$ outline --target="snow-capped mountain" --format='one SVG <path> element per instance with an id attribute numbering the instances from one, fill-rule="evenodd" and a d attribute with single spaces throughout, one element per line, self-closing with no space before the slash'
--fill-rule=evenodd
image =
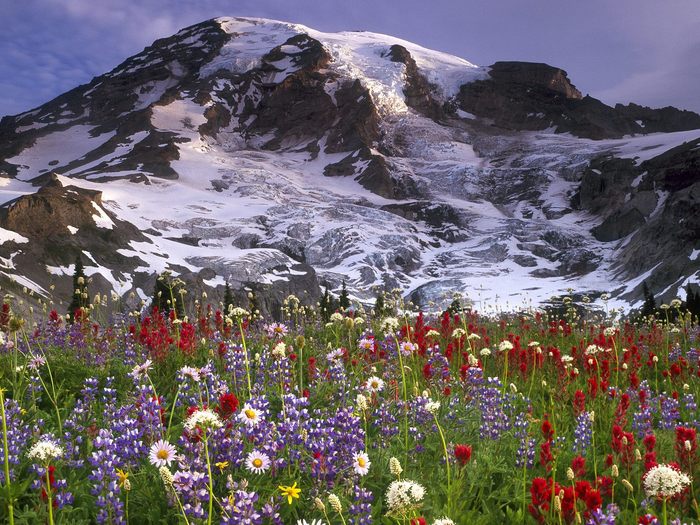
<path id="1" fill-rule="evenodd" d="M 75 255 L 81 252 L 93 289 L 148 297 L 158 272 L 169 269 L 199 287 L 222 290 L 225 280 L 264 292 L 269 309 L 288 292 L 315 300 L 321 282 L 337 289 L 343 279 L 357 299 L 370 299 L 377 288 L 397 288 L 423 305 L 457 289 L 476 302 L 515 306 L 527 301 L 537 303 L 572 288 L 593 294 L 607 292 L 627 303 L 638 301 L 645 279 L 656 293 L 671 297 L 700 276 L 700 115 L 671 108 L 653 110 L 634 105 L 610 107 L 580 93 L 562 70 L 542 64 L 499 62 L 487 68 L 386 35 L 363 32 L 324 33 L 296 24 L 253 18 L 220 18 L 192 26 L 154 44 L 112 70 L 34 110 L 0 120 L 0 281 L 4 287 L 26 287 L 38 294 L 70 297 L 70 276 Z"/>

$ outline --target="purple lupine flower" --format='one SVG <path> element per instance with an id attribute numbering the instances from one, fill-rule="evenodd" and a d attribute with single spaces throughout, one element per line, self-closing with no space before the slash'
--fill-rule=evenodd
<path id="1" fill-rule="evenodd" d="M 585 456 L 588 449 L 592 442 L 592 425 L 589 412 L 584 411 L 576 417 L 576 426 L 574 432 L 574 438 L 573 449 L 574 453 Z"/>
<path id="2" fill-rule="evenodd" d="M 513 426 L 515 430 L 515 436 L 519 441 L 519 445 L 516 454 L 516 467 L 521 468 L 525 466 L 530 470 L 534 465 L 536 446 L 536 440 L 530 437 L 528 432 L 530 423 L 525 412 L 520 412 L 515 418 Z"/>
<path id="3" fill-rule="evenodd" d="M 359 486 L 354 486 L 354 493 L 353 502 L 349 508 L 349 513 L 350 517 L 349 521 L 350 525 L 370 525 L 372 522 L 371 512 L 372 514 L 372 505 L 374 498 L 372 492 Z"/>
<path id="4" fill-rule="evenodd" d="M 591 511 L 590 516 L 586 521 L 586 525 L 615 525 L 616 521 L 616 518 L 620 511 L 619 507 L 616 504 L 612 503 L 607 505 L 605 512 L 599 508 Z"/>
<path id="5" fill-rule="evenodd" d="M 124 505 L 119 496 L 120 489 L 115 469 L 122 466 L 118 454 L 117 445 L 111 431 L 102 428 L 93 442 L 95 449 L 89 460 L 93 468 L 88 478 L 94 484 L 91 491 L 97 498 L 96 503 L 99 510 L 96 519 L 97 523 L 108 523 L 111 518 L 111 523 L 125 523 L 124 512 Z"/>

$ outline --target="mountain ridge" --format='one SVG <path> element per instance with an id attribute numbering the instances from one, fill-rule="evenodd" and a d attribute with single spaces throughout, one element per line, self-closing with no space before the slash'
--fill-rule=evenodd
<path id="1" fill-rule="evenodd" d="M 11 208 L 37 192 L 31 181 L 52 172 L 64 189 L 72 185 L 104 194 L 97 216 L 110 218 L 119 240 L 99 255 L 79 226 L 64 223 L 66 252 L 63 256 L 39 247 L 28 250 L 3 233 L 0 249 L 6 278 L 23 273 L 38 293 L 46 293 L 53 274 L 70 274 L 70 257 L 83 252 L 100 288 L 115 287 L 145 299 L 159 270 L 199 277 L 201 287 L 222 291 L 224 279 L 270 294 L 269 310 L 279 306 L 282 293 L 307 292 L 309 301 L 319 297 L 319 280 L 337 288 L 344 278 L 357 299 L 370 299 L 373 287 L 397 288 L 427 304 L 457 282 L 476 300 L 475 283 L 487 284 L 490 299 L 505 280 L 517 292 L 529 291 L 538 302 L 574 283 L 595 295 L 608 290 L 626 304 L 639 300 L 642 276 L 654 266 L 641 262 L 644 231 L 654 231 L 676 258 L 660 261 L 663 277 L 646 276 L 654 287 L 673 294 L 697 277 L 696 232 L 691 216 L 696 207 L 697 131 L 688 131 L 700 118 L 691 112 L 654 110 L 633 105 L 612 108 L 579 93 L 563 70 L 544 64 L 500 62 L 486 68 L 391 37 L 369 33 L 321 33 L 304 26 L 260 19 L 222 18 L 193 25 L 148 47 L 110 71 L 34 110 L 0 120 L 0 193 L 3 197 L 0 232 L 13 231 L 6 219 Z M 666 242 L 667 220 L 680 221 L 672 211 L 683 202 L 683 245 Z M 687 130 L 661 135 L 640 135 L 646 130 Z M 611 227 L 620 221 L 635 226 L 627 231 Z M 665 159 L 646 172 L 642 169 L 657 157 Z M 605 200 L 618 206 L 613 210 L 597 204 Z M 679 147 L 678 155 L 662 155 Z M 603 163 L 607 157 L 623 161 Z"/>

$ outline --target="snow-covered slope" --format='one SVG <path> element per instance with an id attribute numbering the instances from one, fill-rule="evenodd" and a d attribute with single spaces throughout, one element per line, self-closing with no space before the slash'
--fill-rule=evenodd
<path id="1" fill-rule="evenodd" d="M 493 121 L 461 110 L 466 86 L 488 82 L 489 69 L 385 35 L 362 32 L 322 33 L 300 25 L 262 19 L 222 18 L 193 26 L 155 44 L 110 72 L 30 112 L 3 120 L 0 126 L 0 204 L 0 272 L 44 295 L 59 275 L 69 275 L 78 252 L 99 286 L 146 297 L 158 272 L 168 269 L 219 291 L 226 280 L 277 292 L 318 295 L 318 281 L 337 288 L 343 279 L 357 299 L 370 299 L 378 288 L 398 288 L 421 304 L 439 300 L 456 289 L 482 305 L 516 306 L 544 301 L 571 288 L 589 293 L 612 292 L 620 301 L 635 302 L 642 282 L 663 266 L 667 295 L 698 278 L 697 241 L 681 244 L 687 265 L 651 260 L 645 265 L 634 251 L 643 240 L 645 227 L 658 223 L 683 192 L 693 196 L 696 179 L 680 188 L 664 183 L 664 165 L 646 166 L 672 151 L 692 152 L 700 130 L 596 140 L 580 138 L 556 129 L 514 131 L 493 126 Z M 631 231 L 600 226 L 627 205 L 641 214 Z M 56 227 L 48 229 L 31 224 L 38 207 L 58 210 L 40 217 Z M 590 164 L 608 158 L 628 163 L 610 172 Z M 77 214 L 56 204 L 75 196 L 85 213 Z M 68 247 L 59 253 L 46 247 L 58 241 Z M 50 190 L 39 191 L 51 171 Z M 598 197 L 615 208 L 600 209 Z"/>

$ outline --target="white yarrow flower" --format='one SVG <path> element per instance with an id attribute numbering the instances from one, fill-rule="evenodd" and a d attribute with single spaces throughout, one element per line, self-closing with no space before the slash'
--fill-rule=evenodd
<path id="1" fill-rule="evenodd" d="M 202 410 L 198 410 L 191 415 L 186 421 L 184 427 L 191 431 L 198 427 L 207 430 L 221 428 L 223 424 L 219 416 L 212 409 L 206 409 Z"/>
<path id="2" fill-rule="evenodd" d="M 433 525 L 455 525 L 454 521 L 449 518 L 445 517 L 437 519 L 433 523 Z"/>
<path id="3" fill-rule="evenodd" d="M 54 460 L 61 458 L 64 454 L 63 448 L 52 441 L 48 440 L 41 440 L 33 445 L 27 453 L 27 457 L 44 465 L 45 465 Z"/>
<path id="4" fill-rule="evenodd" d="M 660 464 L 650 469 L 643 478 L 643 485 L 647 496 L 664 499 L 673 497 L 681 493 L 692 481 L 688 475 L 675 468 L 665 464 Z"/>
<path id="5" fill-rule="evenodd" d="M 513 349 L 513 345 L 510 341 L 506 340 L 503 340 L 499 345 L 499 349 L 501 352 L 508 351 L 512 349 Z"/>
<path id="6" fill-rule="evenodd" d="M 396 480 L 389 485 L 386 495 L 388 514 L 395 516 L 406 516 L 412 511 L 420 507 L 425 494 L 425 488 L 420 484 L 410 480 Z"/>

